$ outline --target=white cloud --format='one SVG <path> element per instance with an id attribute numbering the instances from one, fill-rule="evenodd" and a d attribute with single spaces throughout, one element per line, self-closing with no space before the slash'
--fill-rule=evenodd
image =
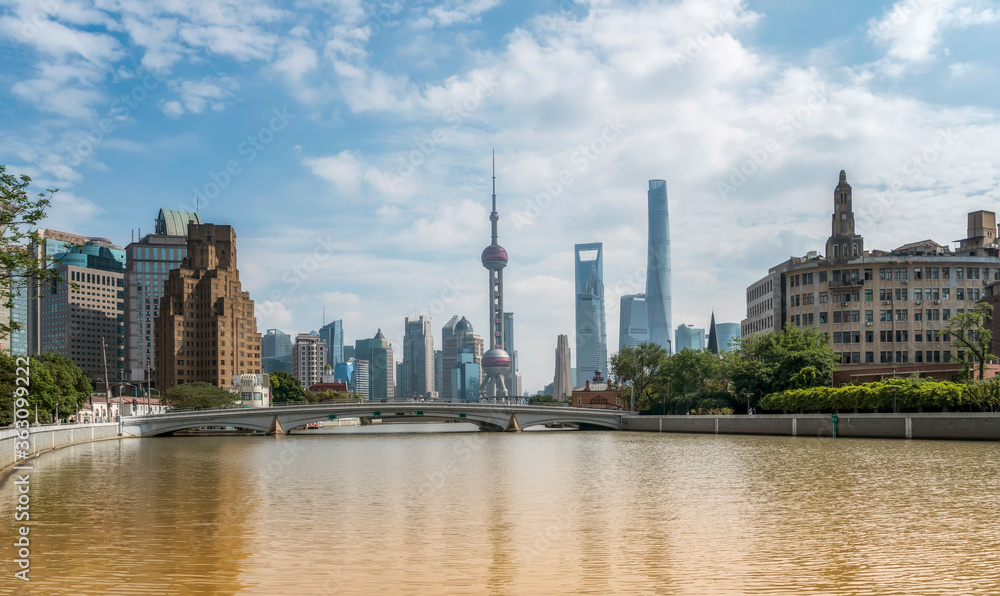
<path id="1" fill-rule="evenodd" d="M 503 0 L 449 0 L 441 5 L 433 7 L 427 10 L 427 16 L 436 23 L 445 27 L 463 23 L 478 22 L 483 14 L 502 4 Z"/>
<path id="2" fill-rule="evenodd" d="M 197 81 L 190 80 L 177 83 L 173 81 L 168 83 L 169 88 L 179 96 L 178 100 L 165 101 L 161 106 L 162 111 L 168 116 L 177 117 L 186 113 L 201 114 L 207 109 L 214 111 L 221 111 L 225 109 L 226 105 L 234 100 L 236 91 L 240 90 L 240 85 L 234 78 L 225 76 L 219 77 L 213 77 L 209 76 Z"/>
<path id="3" fill-rule="evenodd" d="M 926 63 L 936 58 L 943 41 L 943 34 L 950 29 L 959 29 L 998 22 L 1000 18 L 1000 12 L 976 0 L 901 0 L 892 5 L 881 18 L 869 20 L 868 36 L 878 45 L 886 48 L 886 55 L 890 62 L 886 66 L 891 74 L 899 74 L 906 65 Z"/>

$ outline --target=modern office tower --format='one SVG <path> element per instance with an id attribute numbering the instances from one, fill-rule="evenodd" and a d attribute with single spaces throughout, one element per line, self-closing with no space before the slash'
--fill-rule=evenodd
<path id="1" fill-rule="evenodd" d="M 691 325 L 680 324 L 677 328 L 674 335 L 675 337 L 673 345 L 674 354 L 684 349 L 688 349 L 697 351 L 705 349 L 706 345 L 706 331 L 702 328 L 696 328 Z"/>
<path id="2" fill-rule="evenodd" d="M 355 346 L 351 345 L 346 345 L 346 343 L 343 347 L 344 362 L 349 362 L 355 358 Z"/>
<path id="3" fill-rule="evenodd" d="M 718 334 L 715 321 L 714 312 L 712 312 L 709 330 L 708 343 L 708 350 L 714 354 L 719 354 L 719 347 Z"/>
<path id="4" fill-rule="evenodd" d="M 576 353 L 577 385 L 582 386 L 594 375 L 595 371 L 607 372 L 607 345 L 603 274 L 603 245 L 599 243 L 575 245 L 576 301 Z"/>
<path id="5" fill-rule="evenodd" d="M 416 318 L 406 317 L 403 352 L 403 365 L 400 378 L 400 387 L 402 391 L 401 397 L 431 397 L 435 391 L 434 380 L 434 357 L 433 334 L 431 318 L 427 316 L 420 316 Z"/>
<path id="6" fill-rule="evenodd" d="M 289 335 L 278 329 L 270 329 L 261 337 L 262 369 L 264 373 L 283 371 L 293 374 L 292 359 L 293 342 Z"/>
<path id="7" fill-rule="evenodd" d="M 517 390 L 517 382 L 519 366 L 518 358 L 518 354 L 514 346 L 514 314 L 510 312 L 504 312 L 504 325 L 503 329 L 504 337 L 503 343 L 504 349 L 510 357 L 512 365 L 505 376 L 505 381 L 509 395 L 520 397 L 520 393 Z"/>
<path id="8" fill-rule="evenodd" d="M 455 336 L 455 329 L 459 322 L 459 318 L 456 314 L 442 327 L 442 383 L 438 388 L 439 393 L 442 398 L 448 399 L 452 396 L 451 375 L 451 371 L 454 367 L 457 361 L 458 347 L 458 342 Z"/>
<path id="9" fill-rule="evenodd" d="M 555 353 L 555 371 L 553 389 L 553 396 L 557 399 L 569 398 L 572 394 L 573 388 L 573 380 L 571 366 L 571 355 L 567 335 L 559 335 L 557 339 L 557 347 Z"/>
<path id="10" fill-rule="evenodd" d="M 0 338 L 0 348 L 14 356 L 28 356 L 28 332 L 27 328 L 28 314 L 28 289 L 24 287 L 16 287 L 12 283 L 10 287 L 11 295 L 10 299 L 13 304 L 12 308 L 7 309 L 6 305 L 0 304 L 0 320 L 6 324 L 18 324 L 20 329 L 12 330 L 6 337 Z"/>
<path id="11" fill-rule="evenodd" d="M 355 394 L 363 397 L 364 401 L 372 401 L 372 397 L 370 379 L 370 373 L 371 369 L 370 362 L 366 360 L 355 360 L 354 364 L 353 381 Z"/>
<path id="12" fill-rule="evenodd" d="M 395 392 L 395 362 L 392 346 L 379 328 L 375 338 L 357 340 L 355 346 L 356 359 L 368 362 L 369 399 L 375 401 L 394 398 Z"/>
<path id="13" fill-rule="evenodd" d="M 327 344 L 317 336 L 309 334 L 297 334 L 292 352 L 292 373 L 306 389 L 320 382 L 327 362 Z"/>
<path id="14" fill-rule="evenodd" d="M 479 400 L 481 371 L 475 355 L 472 351 L 466 348 L 460 351 L 457 356 L 456 363 L 451 372 L 453 392 L 451 402 L 474 402 Z"/>
<path id="15" fill-rule="evenodd" d="M 395 379 L 397 380 L 395 388 L 395 396 L 402 396 L 407 394 L 408 388 L 404 388 L 403 373 L 403 362 L 398 362 L 395 366 Z"/>
<path id="16" fill-rule="evenodd" d="M 731 322 L 717 324 L 719 350 L 724 352 L 733 350 L 733 340 L 739 340 L 741 337 L 740 333 L 741 329 L 740 324 Z"/>
<path id="17" fill-rule="evenodd" d="M 455 326 L 454 331 L 454 335 L 458 352 L 467 349 L 471 351 L 475 358 L 475 363 L 481 364 L 481 360 L 484 354 L 485 347 L 484 340 L 474 332 L 472 325 L 465 317 L 463 317 Z"/>
<path id="18" fill-rule="evenodd" d="M 37 327 L 40 338 L 38 353 L 60 353 L 76 363 L 97 386 L 104 388 L 105 375 L 110 384 L 120 384 L 124 379 L 125 366 L 123 289 L 124 285 L 124 248 L 113 244 L 108 239 L 86 239 L 84 244 L 53 255 L 54 266 L 61 280 L 44 284 L 37 290 L 36 301 L 39 314 Z"/>
<path id="19" fill-rule="evenodd" d="M 237 264 L 236 235 L 232 227 L 225 225 L 190 223 L 188 229 L 187 259 L 180 267 L 170 271 L 160 303 L 160 313 L 155 322 L 157 352 L 156 357 L 155 378 L 161 393 L 178 384 L 202 381 L 221 387 L 229 387 L 235 374 L 261 373 L 261 336 L 257 331 L 253 303 L 248 293 L 242 290 Z"/>
<path id="20" fill-rule="evenodd" d="M 337 382 L 345 383 L 350 391 L 355 391 L 355 380 L 354 376 L 355 368 L 355 361 L 353 361 L 338 363 L 334 369 L 334 381 Z"/>
<path id="21" fill-rule="evenodd" d="M 670 337 L 672 329 L 671 271 L 668 205 L 666 184 L 664 180 L 650 180 L 648 194 L 648 244 L 646 290 L 649 341 L 660 345 L 670 353 Z"/>
<path id="22" fill-rule="evenodd" d="M 59 267 L 59 259 L 68 254 L 77 246 L 85 246 L 92 242 L 92 246 L 108 248 L 112 257 L 120 262 L 123 269 L 125 265 L 125 251 L 121 247 L 111 244 L 108 239 L 94 238 L 48 229 L 38 229 L 39 243 L 31 242 L 28 249 L 42 268 L 55 269 Z M 26 296 L 27 316 L 24 323 L 27 339 L 27 353 L 32 354 L 41 353 L 41 297 L 46 288 L 29 283 Z M 116 268 L 113 264 L 107 263 L 105 268 Z"/>
<path id="23" fill-rule="evenodd" d="M 620 306 L 619 350 L 625 347 L 634 347 L 649 341 L 646 297 L 645 294 L 622 295 Z"/>
<path id="24" fill-rule="evenodd" d="M 344 355 L 343 320 L 336 320 L 326 324 L 320 328 L 318 335 L 327 345 L 327 362 L 331 367 L 335 367 L 339 362 L 345 362 Z"/>
<path id="25" fill-rule="evenodd" d="M 149 379 L 155 363 L 154 324 L 159 312 L 159 304 L 163 296 L 164 285 L 170 270 L 180 267 L 187 254 L 187 235 L 189 222 L 202 223 L 198 214 L 160 209 L 155 221 L 154 232 L 127 246 L 124 295 L 126 369 L 131 380 L 137 382 Z"/>
<path id="26" fill-rule="evenodd" d="M 511 369 L 511 359 L 509 354 L 504 348 L 504 319 L 503 315 L 504 299 L 503 270 L 508 262 L 508 253 L 498 242 L 498 226 L 499 216 L 497 211 L 495 165 L 494 163 L 493 176 L 492 211 L 490 217 L 492 233 L 491 243 L 483 252 L 481 258 L 483 266 L 489 271 L 488 297 L 490 304 L 488 321 L 490 322 L 489 339 L 490 349 L 482 356 L 481 369 L 485 376 L 480 391 L 480 397 L 486 399 L 504 398 L 508 396 L 508 389 L 504 377 Z"/>
<path id="27" fill-rule="evenodd" d="M 447 400 L 447 396 L 442 393 L 444 385 L 443 382 L 443 350 L 435 350 L 434 355 L 434 379 L 435 377 L 434 386 L 440 398 L 441 397 Z"/>

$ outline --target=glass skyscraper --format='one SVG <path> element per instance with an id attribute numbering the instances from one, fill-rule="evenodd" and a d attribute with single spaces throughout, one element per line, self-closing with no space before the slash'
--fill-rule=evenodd
<path id="1" fill-rule="evenodd" d="M 598 371 L 607 374 L 607 346 L 603 275 L 603 243 L 591 243 L 575 245 L 576 330 L 576 367 L 577 373 L 576 384 L 581 387 Z"/>
<path id="2" fill-rule="evenodd" d="M 335 368 L 337 364 L 347 361 L 344 359 L 343 320 L 336 320 L 327 324 L 320 328 L 319 333 L 320 338 L 325 341 L 328 347 L 327 358 L 327 364 Z"/>
<path id="3" fill-rule="evenodd" d="M 718 323 L 717 328 L 719 350 L 724 352 L 732 350 L 731 342 L 735 339 L 740 339 L 741 335 L 741 327 L 739 323 Z"/>
<path id="4" fill-rule="evenodd" d="M 649 341 L 660 345 L 666 350 L 671 351 L 670 338 L 672 327 L 671 302 L 671 280 L 669 222 L 666 184 L 664 180 L 650 180 L 648 194 L 648 243 L 646 289 Z"/>
<path id="5" fill-rule="evenodd" d="M 696 351 L 705 349 L 706 345 L 706 331 L 702 328 L 696 328 L 690 325 L 680 324 L 675 331 L 674 352 L 679 352 L 684 349 L 696 350 Z"/>
<path id="6" fill-rule="evenodd" d="M 634 347 L 649 341 L 647 307 L 645 294 L 635 294 L 621 296 L 620 313 L 619 340 L 619 350 L 625 347 Z"/>

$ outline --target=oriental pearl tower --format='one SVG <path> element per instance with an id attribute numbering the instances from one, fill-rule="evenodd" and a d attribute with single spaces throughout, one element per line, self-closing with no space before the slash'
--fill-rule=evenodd
<path id="1" fill-rule="evenodd" d="M 508 393 L 505 384 L 504 376 L 511 367 L 511 359 L 503 346 L 504 331 L 503 318 L 503 269 L 507 266 L 508 258 L 506 250 L 498 244 L 497 232 L 499 217 L 497 210 L 495 186 L 495 153 L 493 163 L 493 177 L 492 211 L 490 218 L 492 229 L 492 242 L 482 253 L 482 265 L 489 271 L 490 323 L 490 348 L 482 357 L 481 363 L 485 378 L 480 389 L 480 400 L 507 398 Z"/>

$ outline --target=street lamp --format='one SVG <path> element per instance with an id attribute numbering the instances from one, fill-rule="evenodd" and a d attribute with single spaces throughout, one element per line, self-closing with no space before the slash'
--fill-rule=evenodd
<path id="1" fill-rule="evenodd" d="M 750 401 L 752 394 L 751 392 L 747 392 L 744 394 L 746 397 L 748 406 L 747 413 L 749 416 L 751 412 L 750 407 Z"/>
<path id="2" fill-rule="evenodd" d="M 893 399 L 893 412 L 898 413 L 897 403 L 896 399 L 896 395 L 900 387 L 893 385 L 888 388 L 892 391 Z"/>

